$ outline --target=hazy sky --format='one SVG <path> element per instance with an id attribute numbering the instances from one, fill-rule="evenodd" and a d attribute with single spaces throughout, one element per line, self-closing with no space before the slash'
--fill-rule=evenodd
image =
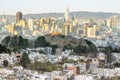
<path id="1" fill-rule="evenodd" d="M 41 13 L 56 12 L 64 12 L 66 7 L 69 6 L 70 12 L 73 11 L 87 11 L 102 12 L 113 12 L 120 13 L 120 0 L 0 0 L 0 14 L 3 14 L 5 11 L 5 14 L 14 14 L 18 11 L 20 11 L 24 13 L 22 14 L 35 13 Z"/>

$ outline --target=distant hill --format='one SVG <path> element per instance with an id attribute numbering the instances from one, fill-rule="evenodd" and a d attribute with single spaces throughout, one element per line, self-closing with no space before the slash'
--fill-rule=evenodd
<path id="1" fill-rule="evenodd" d="M 116 13 L 112 13 L 98 12 L 93 12 L 81 11 L 78 11 L 74 12 L 70 12 L 70 17 L 75 16 L 77 17 L 75 18 L 81 19 L 79 18 L 84 19 L 106 19 L 110 17 L 110 16 L 117 15 L 118 17 L 119 18 L 120 18 L 120 14 Z M 50 18 L 53 17 L 57 18 L 60 17 L 64 17 L 64 13 L 43 13 L 41 14 L 28 14 L 24 16 L 26 17 L 31 16 L 35 18 L 46 17 L 44 18 L 48 17 Z"/>
<path id="2" fill-rule="evenodd" d="M 110 17 L 110 16 L 117 15 L 120 20 L 120 14 L 116 13 L 112 13 L 100 12 L 93 12 L 81 11 L 77 11 L 75 12 L 70 12 L 70 16 L 72 17 L 73 15 L 77 17 L 75 18 L 82 19 L 106 19 Z M 23 16 L 24 18 L 29 19 L 27 18 L 32 17 L 38 19 L 41 17 L 47 18 L 46 17 L 50 18 L 53 17 L 57 18 L 60 17 L 64 17 L 64 13 L 42 13 L 40 14 L 27 14 Z M 6 15 L 6 18 L 10 20 L 14 20 L 15 22 L 15 15 Z M 3 15 L 0 15 L 0 19 L 2 16 Z M 24 14 L 24 13 L 23 12 L 23 14 Z"/>

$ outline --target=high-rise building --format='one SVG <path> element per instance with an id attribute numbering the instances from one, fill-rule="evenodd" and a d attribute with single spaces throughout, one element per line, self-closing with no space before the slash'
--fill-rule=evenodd
<path id="1" fill-rule="evenodd" d="M 16 15 L 16 23 L 18 23 L 21 19 L 22 21 L 22 12 L 17 12 Z"/>
<path id="2" fill-rule="evenodd" d="M 26 27 L 26 20 L 24 19 L 21 20 L 16 23 L 17 26 Z"/>
<path id="3" fill-rule="evenodd" d="M 2 21 L 4 24 L 8 24 L 8 20 L 6 18 L 4 14 L 2 17 Z"/>
<path id="4" fill-rule="evenodd" d="M 110 28 L 116 28 L 117 26 L 117 16 L 111 16 L 107 21 L 107 26 Z"/>
<path id="5" fill-rule="evenodd" d="M 33 26 L 34 28 L 34 19 L 32 18 L 31 17 L 28 21 L 28 25 L 30 30 L 33 31 L 34 30 Z"/>
<path id="6" fill-rule="evenodd" d="M 42 32 L 48 32 L 49 30 L 49 24 L 44 24 L 42 27 Z"/>
<path id="7" fill-rule="evenodd" d="M 68 22 L 69 20 L 69 7 L 67 7 L 65 11 L 65 16 L 64 14 L 65 20 L 65 22 Z"/>
<path id="8" fill-rule="evenodd" d="M 14 34 L 14 25 L 10 24 L 8 25 L 5 26 L 5 27 L 9 33 Z"/>
<path id="9" fill-rule="evenodd" d="M 116 28 L 117 26 L 117 16 L 113 16 L 113 20 L 114 22 L 113 23 L 113 27 Z"/>
<path id="10" fill-rule="evenodd" d="M 88 37 L 95 37 L 96 35 L 96 25 L 91 25 L 90 27 L 90 23 L 85 23 L 85 27 L 84 25 L 85 31 L 85 36 Z"/>
<path id="11" fill-rule="evenodd" d="M 62 34 L 66 36 L 70 36 L 72 32 L 72 27 L 73 27 L 72 23 L 64 23 L 64 26 L 62 28 Z"/>
<path id="12" fill-rule="evenodd" d="M 88 33 L 89 23 L 85 23 L 84 25 L 85 31 L 85 35 L 87 38 L 88 34 L 87 36 Z"/>

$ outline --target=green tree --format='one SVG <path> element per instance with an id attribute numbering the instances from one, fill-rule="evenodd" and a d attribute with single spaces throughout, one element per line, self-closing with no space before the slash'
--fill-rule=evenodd
<path id="1" fill-rule="evenodd" d="M 60 34 L 59 36 L 64 39 L 65 37 L 65 36 Z"/>
<path id="2" fill-rule="evenodd" d="M 22 58 L 22 59 L 21 63 L 23 67 L 27 67 L 28 64 L 30 64 L 30 60 L 27 53 L 23 53 Z"/>
<path id="3" fill-rule="evenodd" d="M 90 51 L 87 53 L 91 53 L 90 52 L 93 53 L 97 53 L 98 52 L 97 48 L 94 44 L 90 44 L 89 46 L 89 50 L 87 51 Z"/>
<path id="4" fill-rule="evenodd" d="M 16 45 L 22 48 L 26 48 L 28 45 L 28 39 L 24 39 L 22 36 L 18 36 L 18 45 Z"/>
<path id="5" fill-rule="evenodd" d="M 56 50 L 58 47 L 57 43 L 56 45 L 51 45 L 53 54 L 55 54 Z"/>
<path id="6" fill-rule="evenodd" d="M 46 67 L 45 65 L 45 71 L 48 72 L 52 72 L 53 70 L 51 66 L 47 65 Z"/>
<path id="7" fill-rule="evenodd" d="M 0 43 L 0 53 L 6 53 L 11 54 L 11 50 L 4 45 L 1 45 Z"/>
<path id="8" fill-rule="evenodd" d="M 73 49 L 73 47 L 69 44 L 65 45 L 64 44 L 63 51 L 70 49 Z"/>
<path id="9" fill-rule="evenodd" d="M 43 36 L 38 37 L 35 41 L 35 47 L 49 47 L 50 45 L 50 43 L 46 41 L 45 37 Z"/>
<path id="10" fill-rule="evenodd" d="M 34 65 L 36 68 L 34 69 L 39 70 L 44 70 L 44 63 L 38 62 L 40 61 L 35 61 Z"/>
<path id="11" fill-rule="evenodd" d="M 79 45 L 74 48 L 74 52 L 79 55 L 81 55 L 83 53 L 87 53 L 88 48 L 84 45 L 81 44 Z"/>
<path id="12" fill-rule="evenodd" d="M 85 40 L 88 45 L 94 44 L 90 41 L 88 40 Z"/>
<path id="13" fill-rule="evenodd" d="M 76 55 L 75 52 L 71 52 L 70 55 Z"/>
<path id="14" fill-rule="evenodd" d="M 8 46 L 9 46 L 9 43 L 11 38 L 12 37 L 8 36 L 6 37 L 2 40 L 2 44 L 3 43 Z"/>
<path id="15" fill-rule="evenodd" d="M 106 46 L 105 48 L 104 46 L 103 52 L 106 54 L 111 53 L 113 50 L 111 46 Z"/>
<path id="16" fill-rule="evenodd" d="M 113 50 L 111 46 L 108 46 L 104 47 L 103 51 L 107 56 L 107 62 L 110 63 L 111 61 L 111 53 Z"/>
<path id="17" fill-rule="evenodd" d="M 120 67 L 120 63 L 117 62 L 113 64 L 115 68 L 116 67 Z"/>
<path id="18" fill-rule="evenodd" d="M 9 61 L 5 60 L 3 62 L 3 66 L 6 67 L 7 67 L 9 63 L 7 62 Z"/>
<path id="19" fill-rule="evenodd" d="M 82 51 L 81 53 L 81 45 L 79 45 L 74 48 L 74 52 L 78 55 L 81 55 Z"/>
<path id="20" fill-rule="evenodd" d="M 5 46 L 13 48 L 13 50 L 17 50 L 18 49 L 19 50 L 20 49 L 26 48 L 28 46 L 28 39 L 23 38 L 22 36 L 12 36 L 11 38 L 9 35 L 8 37 L 5 37 L 5 39 L 2 40 L 2 43 L 5 44 Z M 16 47 L 16 48 L 15 47 Z M 14 49 L 15 48 L 15 49 Z"/>
<path id="21" fill-rule="evenodd" d="M 113 51 L 113 52 L 120 53 L 120 47 L 116 47 L 118 48 L 114 48 Z"/>
<path id="22" fill-rule="evenodd" d="M 91 41 L 87 40 L 85 40 L 88 46 L 88 50 L 87 53 L 97 53 L 98 52 L 97 48 Z"/>

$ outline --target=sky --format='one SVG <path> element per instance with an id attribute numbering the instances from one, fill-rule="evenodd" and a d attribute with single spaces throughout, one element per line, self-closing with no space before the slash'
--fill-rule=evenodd
<path id="1" fill-rule="evenodd" d="M 83 11 L 98 12 L 107 12 L 120 13 L 120 0 L 0 0 L 0 14 L 4 14 L 15 15 L 16 13 L 16 12 L 20 11 L 24 14 L 35 13 L 42 13 L 57 12 L 64 12 L 66 7 L 68 6 L 70 11 L 70 12 L 75 11 Z"/>

